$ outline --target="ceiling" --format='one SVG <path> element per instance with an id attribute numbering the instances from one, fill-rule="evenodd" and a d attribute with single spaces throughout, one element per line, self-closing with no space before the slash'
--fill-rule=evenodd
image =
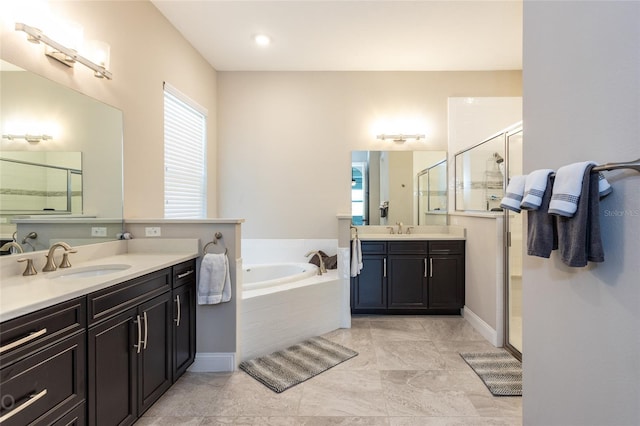
<path id="1" fill-rule="evenodd" d="M 493 0 L 357 1 L 337 0 L 270 1 L 150 0 L 160 11 L 207 60 L 218 71 L 450 71 L 522 69 L 522 0 L 497 1 Z M 259 47 L 253 41 L 253 36 L 260 33 L 268 35 L 272 40 L 271 46 Z"/>

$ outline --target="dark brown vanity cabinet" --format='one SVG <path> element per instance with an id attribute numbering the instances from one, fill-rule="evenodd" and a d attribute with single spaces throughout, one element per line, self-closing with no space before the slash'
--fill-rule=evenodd
<path id="1" fill-rule="evenodd" d="M 71 411 L 84 413 L 86 389 L 86 305 L 84 297 L 75 299 L 16 318 L 2 323 L 0 331 L 0 398 L 2 402 L 0 410 L 0 421 L 3 426 L 32 424 L 37 425 L 63 424 Z"/>
<path id="2" fill-rule="evenodd" d="M 187 368 L 195 359 L 195 320 L 196 262 L 191 260 L 4 322 L 0 326 L 0 390 L 2 403 L 0 417 L 1 425 L 131 425 L 156 401 Z"/>
<path id="3" fill-rule="evenodd" d="M 363 268 L 358 276 L 351 278 L 351 313 L 398 314 L 459 314 L 464 304 L 464 241 L 455 240 L 451 241 L 362 241 Z"/>
<path id="4" fill-rule="evenodd" d="M 88 377 L 89 401 L 88 419 L 90 425 L 120 425 L 131 424 L 172 385 L 172 307 L 170 290 L 171 286 L 172 270 L 168 268 L 88 295 L 90 322 L 88 334 Z"/>
<path id="5" fill-rule="evenodd" d="M 192 260 L 173 267 L 173 283 L 172 296 L 174 308 L 172 322 L 173 341 L 172 356 L 173 361 L 172 366 L 172 379 L 174 383 L 186 370 L 193 362 L 195 358 L 196 344 L 196 329 L 195 325 L 196 319 L 196 261 Z"/>

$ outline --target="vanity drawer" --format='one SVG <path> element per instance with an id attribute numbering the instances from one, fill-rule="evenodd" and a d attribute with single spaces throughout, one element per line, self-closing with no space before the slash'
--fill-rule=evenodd
<path id="1" fill-rule="evenodd" d="M 0 370 L 0 384 L 2 403 L 0 418 L 3 426 L 22 425 L 49 425 L 73 408 L 85 400 L 86 363 L 86 332 L 68 338 L 44 350 Z"/>
<path id="2" fill-rule="evenodd" d="M 431 255 L 440 254 L 464 254 L 464 241 L 455 240 L 453 241 L 433 241 L 429 242 L 429 252 Z"/>
<path id="3" fill-rule="evenodd" d="M 400 242 L 389 242 L 389 247 L 388 254 L 427 254 L 427 243 L 424 241 L 404 241 Z"/>
<path id="4" fill-rule="evenodd" d="M 385 241 L 361 241 L 361 249 L 363 254 L 386 254 L 387 244 Z"/>
<path id="5" fill-rule="evenodd" d="M 196 260 L 194 259 L 189 261 L 181 263 L 173 267 L 173 289 L 189 283 L 195 282 L 196 278 Z"/>
<path id="6" fill-rule="evenodd" d="M 25 357 L 46 346 L 85 329 L 86 325 L 86 297 L 81 297 L 4 322 L 0 326 L 0 364 L 3 368 Z"/>
<path id="7" fill-rule="evenodd" d="M 171 289 L 171 268 L 165 268 L 165 269 L 142 276 L 89 294 L 87 298 L 88 320 L 90 326 L 98 322 L 114 316 L 125 310 L 138 305 L 146 301 Z"/>

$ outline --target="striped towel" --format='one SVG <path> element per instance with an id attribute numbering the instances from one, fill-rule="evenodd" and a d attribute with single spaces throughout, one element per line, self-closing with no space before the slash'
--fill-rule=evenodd
<path id="1" fill-rule="evenodd" d="M 508 184 L 505 195 L 501 202 L 500 207 L 513 211 L 520 214 L 521 209 L 520 205 L 523 198 L 524 190 L 525 186 L 526 176 L 520 175 L 516 175 L 518 176 L 513 176 Z"/>
<path id="2" fill-rule="evenodd" d="M 558 169 L 552 191 L 552 195 L 548 213 L 565 217 L 573 217 L 576 211 L 582 188 L 582 184 L 584 173 L 587 167 L 596 163 L 592 161 L 587 161 L 570 164 L 562 167 Z M 612 192 L 612 188 L 604 176 L 600 172 L 599 177 L 599 195 L 601 199 Z"/>
<path id="3" fill-rule="evenodd" d="M 540 207 L 547 185 L 548 175 L 554 172 L 552 169 L 540 169 L 529 173 L 526 177 L 524 189 L 524 196 L 520 206 L 524 210 L 536 210 Z"/>

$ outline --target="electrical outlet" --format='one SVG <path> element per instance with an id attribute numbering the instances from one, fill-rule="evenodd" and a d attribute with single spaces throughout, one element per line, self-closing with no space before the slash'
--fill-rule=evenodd
<path id="1" fill-rule="evenodd" d="M 145 236 L 148 237 L 160 237 L 161 235 L 161 228 L 159 227 L 145 227 Z"/>
<path id="2" fill-rule="evenodd" d="M 91 236 L 94 237 L 106 237 L 107 235 L 107 228 L 105 227 L 92 227 L 91 230 Z"/>

